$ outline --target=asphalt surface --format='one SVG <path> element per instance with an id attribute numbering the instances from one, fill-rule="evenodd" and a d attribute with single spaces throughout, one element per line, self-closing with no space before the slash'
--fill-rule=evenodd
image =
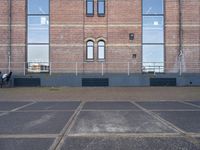
<path id="1" fill-rule="evenodd" d="M 38 102 L 34 101 L 12 102 L 6 102 L 0 101 L 0 150 L 200 150 L 200 101 L 96 101 L 90 102 L 84 101 L 74 101 Z"/>

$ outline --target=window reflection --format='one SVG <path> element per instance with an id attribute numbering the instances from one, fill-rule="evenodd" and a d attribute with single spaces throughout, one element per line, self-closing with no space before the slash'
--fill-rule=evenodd
<path id="1" fill-rule="evenodd" d="M 32 16 L 28 17 L 28 42 L 31 43 L 48 43 L 49 41 L 49 17 L 47 16 Z"/>
<path id="2" fill-rule="evenodd" d="M 93 16 L 94 14 L 94 0 L 87 0 L 86 6 L 87 10 L 86 12 L 88 16 Z"/>
<path id="3" fill-rule="evenodd" d="M 28 55 L 27 60 L 28 58 L 29 71 L 36 72 L 44 71 L 49 69 L 49 46 L 47 45 L 29 45 L 28 48 Z"/>
<path id="4" fill-rule="evenodd" d="M 164 72 L 164 24 L 163 5 L 163 0 L 143 0 L 143 47 L 143 59 L 142 57 L 143 65 L 143 71 L 146 72 L 152 71 L 153 72 Z"/>
<path id="5" fill-rule="evenodd" d="M 164 35 L 163 22 L 163 17 L 159 16 L 144 16 L 143 19 L 143 43 L 163 43 L 164 39 Z"/>
<path id="6" fill-rule="evenodd" d="M 163 0 L 143 0 L 143 14 L 163 14 Z"/>
<path id="7" fill-rule="evenodd" d="M 28 14 L 49 14 L 49 0 L 28 0 Z"/>
<path id="8" fill-rule="evenodd" d="M 161 62 L 163 61 L 162 57 L 163 59 L 163 45 L 143 45 L 143 50 L 144 54 L 143 61 L 146 62 Z"/>
<path id="9" fill-rule="evenodd" d="M 98 44 L 98 59 L 100 60 L 104 60 L 105 58 L 105 42 L 103 41 L 99 41 Z"/>
<path id="10" fill-rule="evenodd" d="M 150 71 L 161 72 L 165 71 L 163 70 L 164 64 L 163 60 L 164 56 L 164 46 L 162 45 L 143 45 L 143 66 L 144 71 Z"/>
<path id="11" fill-rule="evenodd" d="M 31 72 L 48 72 L 49 70 L 49 0 L 28 0 L 28 12 L 27 18 L 28 22 L 27 27 L 27 45 L 28 43 L 27 49 L 27 53 L 28 71 Z"/>
<path id="12" fill-rule="evenodd" d="M 98 0 L 98 15 L 100 16 L 104 16 L 105 14 L 105 0 Z"/>
<path id="13" fill-rule="evenodd" d="M 94 58 L 94 42 L 92 41 L 88 41 L 86 46 L 87 48 L 86 47 L 87 51 L 86 53 L 88 54 L 86 54 L 87 56 L 87 60 L 93 60 Z"/>

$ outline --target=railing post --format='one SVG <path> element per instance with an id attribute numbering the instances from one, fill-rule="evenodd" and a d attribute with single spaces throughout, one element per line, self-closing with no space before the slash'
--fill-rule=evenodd
<path id="1" fill-rule="evenodd" d="M 102 77 L 104 74 L 104 63 L 102 61 L 101 65 L 102 63 Z"/>
<path id="2" fill-rule="evenodd" d="M 155 76 L 156 74 L 156 64 L 157 63 L 153 62 L 153 72 Z"/>
<path id="3" fill-rule="evenodd" d="M 179 74 L 181 77 L 182 73 L 182 62 L 180 57 L 179 66 Z"/>
<path id="4" fill-rule="evenodd" d="M 78 76 L 78 63 L 76 61 L 76 76 Z"/>
<path id="5" fill-rule="evenodd" d="M 52 75 L 52 71 L 51 66 L 52 68 L 51 63 L 50 61 L 49 66 L 49 71 L 50 77 Z"/>
<path id="6" fill-rule="evenodd" d="M 9 54 L 9 57 L 8 62 L 9 60 L 8 67 L 8 72 L 12 71 L 11 70 L 11 58 Z"/>
<path id="7" fill-rule="evenodd" d="M 130 76 L 130 62 L 128 62 L 128 76 Z"/>
<path id="8" fill-rule="evenodd" d="M 24 62 L 24 77 L 26 74 L 26 62 Z"/>

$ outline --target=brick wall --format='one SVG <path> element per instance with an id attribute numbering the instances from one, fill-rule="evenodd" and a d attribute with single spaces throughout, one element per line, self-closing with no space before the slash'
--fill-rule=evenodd
<path id="1" fill-rule="evenodd" d="M 8 4 L 6 0 L 5 0 L 1 2 L 0 9 L 0 68 L 7 68 L 7 57 L 8 43 L 8 39 L 7 41 L 8 35 L 8 16 L 7 18 L 8 10 Z"/>
<path id="2" fill-rule="evenodd" d="M 62 72 L 62 70 L 56 70 L 61 66 L 63 62 L 85 62 L 86 58 L 85 47 L 86 39 L 91 38 L 95 40 L 95 58 L 94 62 L 89 62 L 84 64 L 79 64 L 78 67 L 81 70 L 90 70 L 90 68 L 101 68 L 101 64 L 97 59 L 97 43 L 98 39 L 105 39 L 106 43 L 106 62 L 132 62 L 130 66 L 131 72 L 140 72 L 141 64 L 136 62 L 142 62 L 141 31 L 142 27 L 141 12 L 141 0 L 106 0 L 106 12 L 105 17 L 98 17 L 97 15 L 96 6 L 97 0 L 95 0 L 95 12 L 94 17 L 86 17 L 85 0 L 50 0 L 50 63 L 60 62 L 60 64 L 52 64 L 52 72 Z M 199 0 L 182 0 L 182 18 L 183 40 L 182 45 L 184 53 L 183 62 L 183 70 L 186 72 L 199 72 L 200 70 L 188 69 L 200 66 L 193 65 L 189 62 L 200 62 L 200 4 Z M 165 0 L 165 50 L 166 72 L 177 72 L 178 63 L 179 45 L 179 7 L 178 0 Z M 25 0 L 12 0 L 12 53 L 11 62 L 22 62 L 26 61 L 26 11 Z M 8 0 L 1 0 L 0 11 L 0 68 L 7 68 L 8 64 L 8 59 L 7 52 L 9 48 L 8 42 L 9 30 L 8 22 L 9 18 L 8 4 Z M 112 64 L 106 63 L 105 69 L 113 68 L 116 70 L 127 71 L 127 63 L 119 64 Z M 17 64 L 12 64 L 12 69 L 17 68 L 15 67 L 21 68 L 20 72 L 23 72 L 23 64 Z M 135 33 L 135 37 L 134 41 L 129 41 L 129 33 Z M 74 64 L 62 67 L 74 68 Z M 136 58 L 132 59 L 132 54 L 136 54 Z M 66 68 L 63 72 L 67 72 Z"/>
<path id="3" fill-rule="evenodd" d="M 167 0 L 166 3 L 166 27 L 165 34 L 166 32 L 165 39 L 166 43 L 165 56 L 166 62 L 170 62 L 167 66 L 167 71 L 172 72 L 174 72 L 176 67 L 178 63 L 179 45 L 179 16 L 180 18 L 179 11 L 179 7 L 181 8 L 182 16 L 182 44 L 183 56 L 182 60 L 183 60 L 182 68 L 184 72 L 199 72 L 200 70 L 196 68 L 200 67 L 198 63 L 200 62 L 200 8 L 200 1 L 198 0 L 181 0 L 182 4 L 183 5 L 179 6 L 178 0 Z"/>

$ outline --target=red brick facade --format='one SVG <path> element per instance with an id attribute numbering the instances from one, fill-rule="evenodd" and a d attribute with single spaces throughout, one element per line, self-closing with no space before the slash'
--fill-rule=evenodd
<path id="1" fill-rule="evenodd" d="M 101 70 L 102 64 L 97 59 L 97 41 L 103 38 L 106 42 L 106 57 L 104 67 L 105 71 L 112 72 L 127 72 L 129 67 L 130 72 L 141 72 L 142 50 L 142 4 L 141 0 L 106 0 L 106 13 L 104 17 L 98 17 L 96 9 L 97 0 L 95 0 L 95 12 L 93 17 L 87 17 L 85 0 L 50 0 L 50 59 L 52 72 L 73 72 L 76 64 L 75 62 L 79 62 L 76 67 L 81 71 Z M 181 25 L 182 29 L 182 49 L 183 51 L 182 66 L 183 71 L 188 72 L 200 72 L 200 43 L 200 0 L 181 0 L 181 6 L 179 6 L 179 0 L 165 0 L 165 72 L 178 72 L 179 67 L 178 66 L 180 24 L 179 25 L 180 18 L 179 10 L 181 7 L 182 17 L 181 16 L 182 23 Z M 20 63 L 26 61 L 26 0 L 12 0 L 11 29 L 11 39 L 9 43 L 10 30 L 9 21 L 9 0 L 1 0 L 0 9 L 0 70 L 8 68 L 8 52 L 10 48 L 9 44 L 11 41 L 11 69 L 15 72 L 24 72 L 24 64 Z M 87 39 L 91 39 L 95 40 L 94 62 L 87 62 L 86 59 L 86 47 L 85 47 Z M 129 33 L 134 33 L 135 37 L 134 41 L 129 41 Z M 55 64 L 58 62 L 72 62 L 72 64 Z M 133 59 L 133 54 L 136 54 L 136 58 Z M 65 70 L 57 70 L 57 68 L 62 68 Z M 17 67 L 17 71 L 13 69 Z M 190 63 L 195 61 L 195 64 Z M 122 63 L 116 63 L 117 62 L 124 62 Z"/>

